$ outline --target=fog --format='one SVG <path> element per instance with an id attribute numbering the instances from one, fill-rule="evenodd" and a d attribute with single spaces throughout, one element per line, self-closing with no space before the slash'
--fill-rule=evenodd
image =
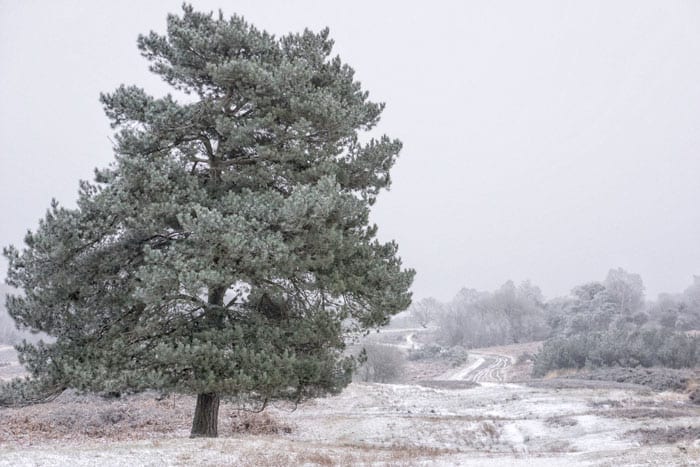
<path id="1" fill-rule="evenodd" d="M 387 104 L 379 130 L 404 141 L 404 150 L 392 174 L 393 188 L 381 196 L 372 214 L 382 239 L 397 239 L 405 264 L 417 270 L 413 296 L 448 300 L 463 286 L 492 291 L 509 279 L 519 282 L 531 278 L 548 298 L 566 293 L 575 285 L 604 276 L 610 268 L 620 267 L 643 276 L 648 298 L 662 291 L 679 292 L 689 285 L 700 261 L 697 239 L 700 234 L 698 172 L 700 73 L 700 5 L 692 1 L 389 2 L 234 2 L 194 1 L 194 7 L 243 14 L 252 24 L 277 34 L 329 26 L 339 54 L 355 71 L 372 98 Z M 0 244 L 19 244 L 27 228 L 34 228 L 53 197 L 69 207 L 75 200 L 78 180 L 92 177 L 92 168 L 106 166 L 112 158 L 109 127 L 98 102 L 98 92 L 112 90 L 121 83 L 137 84 L 158 95 L 168 91 L 149 73 L 135 46 L 136 36 L 151 29 L 164 30 L 165 13 L 179 11 L 178 2 L 0 2 L 0 235 Z"/>

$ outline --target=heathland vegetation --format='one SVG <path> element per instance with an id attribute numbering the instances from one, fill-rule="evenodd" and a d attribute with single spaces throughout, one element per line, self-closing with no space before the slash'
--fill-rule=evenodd
<path id="1" fill-rule="evenodd" d="M 700 364 L 700 338 L 692 331 L 700 329 L 700 277 L 695 277 L 693 283 L 681 294 L 661 294 L 655 301 L 645 300 L 643 280 L 640 276 L 619 268 L 610 270 L 604 280 L 591 282 L 574 287 L 569 295 L 545 300 L 539 288 L 528 281 L 516 286 L 511 280 L 491 293 L 464 288 L 447 304 L 432 298 L 416 301 L 406 313 L 395 318 L 396 322 L 433 329 L 434 342 L 448 349 L 456 346 L 466 349 L 544 340 L 539 352 L 534 356 L 533 376 L 540 377 L 554 370 L 611 367 L 635 368 L 640 367 L 692 368 Z"/>

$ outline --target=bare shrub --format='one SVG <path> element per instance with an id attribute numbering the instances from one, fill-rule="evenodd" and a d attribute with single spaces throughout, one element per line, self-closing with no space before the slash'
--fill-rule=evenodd
<path id="1" fill-rule="evenodd" d="M 487 421 L 483 421 L 480 426 L 480 431 L 492 439 L 496 439 L 500 437 L 500 433 L 498 428 L 493 422 Z"/>
<path id="2" fill-rule="evenodd" d="M 700 405 L 700 387 L 699 387 L 692 389 L 689 395 L 689 399 L 692 403 Z"/>
<path id="3" fill-rule="evenodd" d="M 544 422 L 544 424 L 550 427 L 568 427 L 575 426 L 579 423 L 576 419 L 569 417 L 548 417 Z"/>
<path id="4" fill-rule="evenodd" d="M 517 357 L 516 364 L 521 365 L 529 362 L 533 362 L 535 358 L 534 355 L 528 352 L 523 352 Z"/>
<path id="5" fill-rule="evenodd" d="M 425 328 L 429 325 L 442 310 L 444 305 L 432 297 L 429 297 L 413 303 L 409 309 L 409 315 L 413 322 Z"/>
<path id="6" fill-rule="evenodd" d="M 618 400 L 608 399 L 603 400 L 591 401 L 588 405 L 594 408 L 601 408 L 606 409 L 615 408 L 619 408 L 623 407 L 622 402 Z"/>
<path id="7" fill-rule="evenodd" d="M 460 345 L 448 348 L 444 348 L 438 344 L 431 343 L 417 349 L 411 349 L 408 353 L 408 360 L 412 361 L 427 360 L 444 360 L 449 362 L 452 367 L 460 366 L 467 362 L 468 358 L 468 352 Z"/>
<path id="8" fill-rule="evenodd" d="M 408 356 L 408 360 L 412 361 L 425 360 L 435 359 L 439 359 L 443 356 L 446 351 L 446 349 L 438 344 L 433 343 L 429 343 L 419 348 L 409 350 Z"/>
<path id="9" fill-rule="evenodd" d="M 365 356 L 365 360 L 356 372 L 356 377 L 361 381 L 387 383 L 396 381 L 402 377 L 404 373 L 406 358 L 404 352 L 394 347 L 386 345 L 371 344 L 364 347 Z"/>
<path id="10" fill-rule="evenodd" d="M 266 412 L 256 412 L 236 411 L 231 414 L 232 423 L 231 426 L 233 433 L 247 433 L 256 435 L 275 434 L 288 434 L 292 432 L 292 426 L 281 421 Z"/>
<path id="11" fill-rule="evenodd" d="M 63 388 L 59 386 L 45 382 L 41 380 L 25 378 L 16 378 L 8 381 L 0 381 L 0 407 L 17 407 L 50 401 L 61 395 Z"/>

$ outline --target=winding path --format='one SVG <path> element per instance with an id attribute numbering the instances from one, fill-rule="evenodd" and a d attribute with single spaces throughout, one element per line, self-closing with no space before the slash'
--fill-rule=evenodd
<path id="1" fill-rule="evenodd" d="M 470 360 L 474 359 L 469 365 L 448 376 L 448 380 L 461 380 L 477 382 L 486 382 L 503 383 L 505 380 L 505 372 L 512 364 L 511 359 L 507 357 L 499 355 L 492 354 L 470 353 Z"/>

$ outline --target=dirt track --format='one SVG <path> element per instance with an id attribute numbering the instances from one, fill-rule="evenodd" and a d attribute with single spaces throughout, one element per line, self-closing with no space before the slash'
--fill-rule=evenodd
<path id="1" fill-rule="evenodd" d="M 506 357 L 495 355 L 487 355 L 483 354 L 480 356 L 484 359 L 484 363 L 467 375 L 464 379 L 478 383 L 483 382 L 496 382 L 501 383 L 505 381 L 505 372 L 512 364 L 510 359 Z"/>
<path id="2" fill-rule="evenodd" d="M 440 378 L 453 381 L 468 381 L 478 383 L 504 383 L 507 379 L 507 372 L 512 366 L 512 361 L 509 357 L 500 355 L 483 353 L 470 353 L 468 362 L 463 366 L 456 370 L 450 370 Z"/>

